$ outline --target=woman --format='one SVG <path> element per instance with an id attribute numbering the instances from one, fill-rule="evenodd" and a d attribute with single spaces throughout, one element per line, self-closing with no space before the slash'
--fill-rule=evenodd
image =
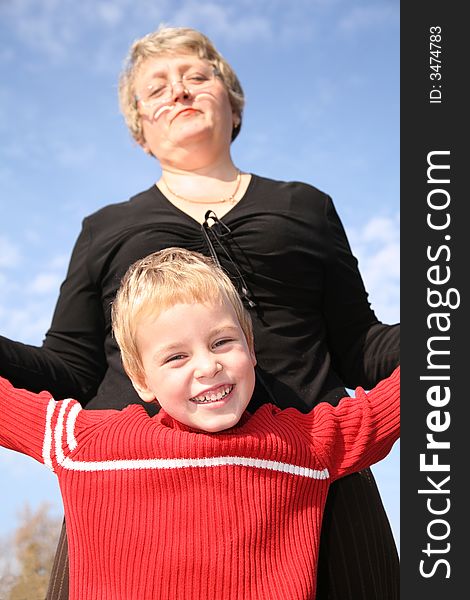
<path id="1" fill-rule="evenodd" d="M 121 278 L 131 263 L 149 253 L 170 246 L 179 246 L 214 256 L 231 275 L 252 314 L 259 371 L 253 408 L 267 400 L 306 411 L 321 400 L 333 402 L 344 394 L 344 387 L 371 386 L 390 373 L 398 362 L 399 328 L 381 324 L 371 310 L 360 274 L 330 197 L 306 184 L 275 181 L 241 171 L 232 163 L 230 143 L 240 132 L 244 100 L 241 86 L 234 72 L 205 36 L 194 30 L 182 28 L 163 28 L 133 43 L 120 83 L 120 104 L 131 133 L 146 152 L 158 160 L 163 174 L 154 186 L 123 203 L 107 206 L 84 220 L 61 291 L 50 330 L 41 349 L 2 338 L 0 342 L 2 373 L 17 386 L 37 391 L 48 388 L 57 398 L 73 396 L 90 408 L 120 408 L 139 400 L 123 371 L 117 347 L 111 335 L 110 306 Z M 370 471 L 340 480 L 331 492 L 322 537 L 318 598 L 378 598 L 386 600 L 398 597 L 397 555 L 390 528 Z M 50 589 L 49 598 L 67 598 L 56 591 L 65 588 L 59 572 Z"/>

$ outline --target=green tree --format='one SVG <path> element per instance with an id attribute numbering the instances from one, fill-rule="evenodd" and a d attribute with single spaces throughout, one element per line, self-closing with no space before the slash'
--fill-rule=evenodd
<path id="1" fill-rule="evenodd" d="M 16 580 L 13 564 L 14 562 L 12 554 L 13 540 L 11 535 L 0 539 L 0 600 L 5 600 L 9 597 L 9 593 Z"/>
<path id="2" fill-rule="evenodd" d="M 0 595 L 0 600 L 43 600 L 46 594 L 51 568 L 60 531 L 61 518 L 50 515 L 50 505 L 43 504 L 34 512 L 27 505 L 21 512 L 19 516 L 19 525 L 14 534 L 10 554 L 15 557 L 15 566 L 5 560 L 3 576 L 0 570 Z M 5 589 L 2 590 L 2 582 Z"/>

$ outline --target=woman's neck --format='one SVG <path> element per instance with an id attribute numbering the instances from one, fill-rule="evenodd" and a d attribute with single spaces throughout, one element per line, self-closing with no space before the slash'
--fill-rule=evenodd
<path id="1" fill-rule="evenodd" d="M 227 213 L 243 196 L 248 186 L 250 179 L 250 174 L 242 174 L 230 159 L 207 165 L 200 166 L 191 170 L 178 168 L 172 165 L 162 165 L 162 175 L 156 185 L 172 204 L 199 222 L 203 222 L 205 213 L 212 208 L 220 218 Z"/>
<path id="2" fill-rule="evenodd" d="M 184 168 L 173 164 L 162 164 L 162 174 L 158 183 L 164 193 L 166 186 L 168 192 L 176 197 L 180 196 L 190 201 L 207 200 L 219 201 L 224 198 L 229 197 L 233 194 L 237 181 L 239 170 L 234 164 L 230 156 L 215 161 L 194 163 L 188 167 L 185 163 Z"/>

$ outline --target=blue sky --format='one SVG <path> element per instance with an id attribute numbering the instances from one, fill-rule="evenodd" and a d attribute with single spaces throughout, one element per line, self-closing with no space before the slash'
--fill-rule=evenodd
<path id="1" fill-rule="evenodd" d="M 105 204 L 121 201 L 151 185 L 159 176 L 158 165 L 132 142 L 117 107 L 117 78 L 130 43 L 160 25 L 193 26 L 206 33 L 235 69 L 243 85 L 247 101 L 242 131 L 232 148 L 233 159 L 241 169 L 277 179 L 306 181 L 331 194 L 343 222 L 378 317 L 387 323 L 399 321 L 399 0 L 152 0 L 10 0 L 0 5 L 0 334 L 31 344 L 39 344 L 47 330 L 57 295 L 82 218 Z M 0 448 L 0 479 L 1 485 L 0 538 L 14 530 L 18 511 L 27 502 L 33 507 L 47 499 L 60 515 L 60 497 L 53 475 L 32 460 Z M 396 538 L 399 543 L 399 443 L 388 458 L 374 469 Z"/>

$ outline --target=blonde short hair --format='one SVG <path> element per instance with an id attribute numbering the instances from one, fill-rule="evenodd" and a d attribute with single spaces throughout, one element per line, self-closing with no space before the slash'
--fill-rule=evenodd
<path id="1" fill-rule="evenodd" d="M 239 122 L 232 132 L 232 142 L 240 132 L 244 102 L 244 94 L 240 83 L 233 69 L 217 50 L 209 38 L 195 29 L 179 27 L 166 27 L 162 26 L 154 32 L 148 34 L 134 42 L 131 46 L 119 79 L 119 97 L 120 107 L 128 127 L 134 139 L 140 144 L 144 142 L 142 126 L 136 100 L 135 79 L 140 68 L 147 59 L 163 55 L 193 54 L 212 64 L 227 90 L 232 109 L 239 118 Z"/>
<path id="2" fill-rule="evenodd" d="M 120 349 L 123 365 L 126 372 L 134 381 L 142 381 L 144 374 L 143 366 L 137 345 L 137 330 L 140 319 L 150 314 L 155 315 L 179 302 L 186 303 L 229 302 L 233 308 L 247 341 L 249 348 L 253 349 L 253 334 L 251 317 L 244 307 L 239 295 L 229 277 L 210 259 L 198 253 L 179 248 L 168 248 L 149 255 L 131 265 L 123 278 L 112 307 L 112 323 L 114 335 Z"/>

